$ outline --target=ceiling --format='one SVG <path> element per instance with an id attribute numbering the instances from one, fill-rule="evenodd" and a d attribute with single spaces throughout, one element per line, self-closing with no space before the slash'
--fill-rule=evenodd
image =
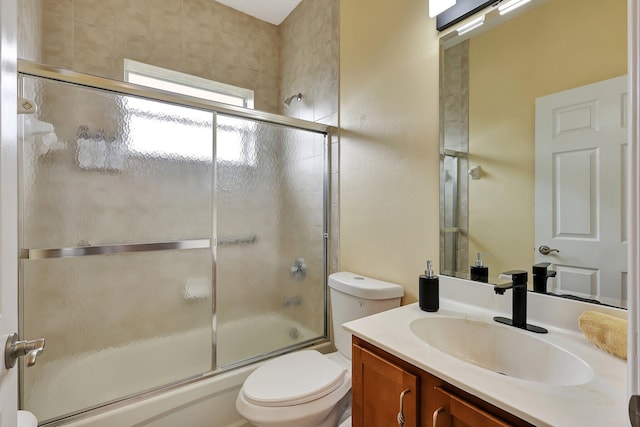
<path id="1" fill-rule="evenodd" d="M 234 9 L 275 25 L 279 25 L 302 0 L 215 0 Z"/>

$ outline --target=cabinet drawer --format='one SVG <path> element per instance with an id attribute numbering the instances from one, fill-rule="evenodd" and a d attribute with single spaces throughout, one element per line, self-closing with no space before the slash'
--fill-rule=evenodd
<path id="1" fill-rule="evenodd" d="M 502 420 L 480 408 L 440 387 L 435 387 L 435 396 L 437 403 L 437 408 L 433 415 L 433 427 L 512 427 L 512 425 Z"/>

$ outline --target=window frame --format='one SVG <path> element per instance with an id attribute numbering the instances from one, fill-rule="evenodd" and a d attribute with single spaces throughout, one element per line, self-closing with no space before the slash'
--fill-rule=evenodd
<path id="1" fill-rule="evenodd" d="M 124 58 L 124 81 L 130 83 L 139 84 L 158 89 L 177 93 L 189 95 L 189 91 L 197 91 L 201 95 L 193 94 L 193 96 L 198 96 L 205 99 L 246 108 L 254 109 L 254 91 L 249 89 L 227 84 L 180 72 Z M 133 76 L 138 76 L 151 80 L 147 83 L 143 83 L 131 81 Z M 229 97 L 241 100 L 241 103 L 224 102 L 224 97 Z M 167 85 L 183 87 L 185 91 L 180 91 L 166 87 Z M 154 80 L 158 84 L 153 84 Z"/>

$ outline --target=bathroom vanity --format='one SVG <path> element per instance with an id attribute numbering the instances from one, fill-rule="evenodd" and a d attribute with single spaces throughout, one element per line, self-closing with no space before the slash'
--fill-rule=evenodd
<path id="1" fill-rule="evenodd" d="M 433 426 L 443 427 L 452 425 L 497 427 L 533 425 L 512 415 L 446 382 L 441 379 L 382 350 L 361 339 L 354 337 L 353 346 L 353 389 L 352 425 L 370 427 L 396 425 L 400 407 L 405 420 L 404 427 Z"/>
<path id="2" fill-rule="evenodd" d="M 405 426 L 555 426 L 627 426 L 626 391 L 626 362 L 599 349 L 585 339 L 578 328 L 578 317 L 586 310 L 600 311 L 618 317 L 626 317 L 626 311 L 534 294 L 529 295 L 529 319 L 549 330 L 549 334 L 536 334 L 493 322 L 494 315 L 511 316 L 511 299 L 495 295 L 492 286 L 459 279 L 440 277 L 440 310 L 436 313 L 428 313 L 420 310 L 416 303 L 344 324 L 344 328 L 353 334 L 353 426 L 380 426 L 399 425 L 397 413 L 402 412 Z"/>

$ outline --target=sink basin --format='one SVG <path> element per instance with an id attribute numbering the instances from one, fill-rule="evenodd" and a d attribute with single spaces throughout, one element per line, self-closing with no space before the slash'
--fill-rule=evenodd
<path id="1" fill-rule="evenodd" d="M 415 320 L 410 324 L 410 331 L 429 346 L 456 358 L 483 368 L 506 376 L 545 384 L 566 386 L 583 384 L 590 381 L 595 374 L 589 365 L 577 356 L 528 332 L 513 327 L 453 317 L 429 317 Z"/>

